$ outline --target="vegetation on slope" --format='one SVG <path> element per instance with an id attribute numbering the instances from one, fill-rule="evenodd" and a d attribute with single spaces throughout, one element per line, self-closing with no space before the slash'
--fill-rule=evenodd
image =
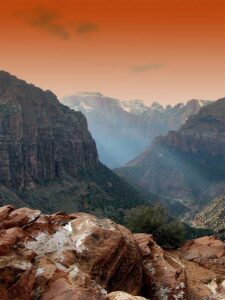
<path id="1" fill-rule="evenodd" d="M 193 239 L 198 237 L 212 234 L 212 232 L 208 230 L 194 228 L 176 219 L 171 217 L 165 207 L 159 204 L 156 204 L 151 206 L 138 206 L 126 211 L 124 219 L 124 223 L 132 232 L 137 233 L 145 233 L 152 234 L 157 243 L 163 247 L 174 248 L 181 246 L 184 241 L 189 239 Z"/>
<path id="2" fill-rule="evenodd" d="M 197 215 L 194 221 L 194 222 L 197 226 L 201 226 L 203 228 L 207 228 L 211 230 L 214 230 L 217 235 L 222 239 L 225 240 L 225 195 L 224 195 L 214 199 L 209 205 L 204 208 L 202 212 Z"/>

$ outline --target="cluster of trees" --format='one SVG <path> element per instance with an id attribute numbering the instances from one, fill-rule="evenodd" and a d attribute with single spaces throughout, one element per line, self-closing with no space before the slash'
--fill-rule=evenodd
<path id="1" fill-rule="evenodd" d="M 167 211 L 164 207 L 159 204 L 156 204 L 152 206 L 139 206 L 126 211 L 124 218 L 124 225 L 129 228 L 132 232 L 137 233 L 147 233 L 152 234 L 156 242 L 162 247 L 175 248 L 179 247 L 183 243 L 185 239 L 185 230 L 184 226 L 182 222 L 171 217 L 169 215 Z"/>

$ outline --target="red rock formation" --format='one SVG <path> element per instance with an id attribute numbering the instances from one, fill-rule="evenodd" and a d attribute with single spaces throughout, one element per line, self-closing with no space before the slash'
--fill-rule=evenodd
<path id="1" fill-rule="evenodd" d="M 93 216 L 85 214 L 67 214 L 43 215 L 38 211 L 23 208 L 15 210 L 8 206 L 0 209 L 1 222 L 0 243 L 0 283 L 0 293 L 4 299 L 31 299 L 39 297 L 43 299 L 104 299 L 108 291 L 121 290 L 136 295 L 140 292 L 142 281 L 142 259 L 137 245 L 131 232 L 125 228 L 109 220 L 100 220 Z M 16 293 L 17 289 L 21 292 Z"/>
<path id="2" fill-rule="evenodd" d="M 166 255 L 165 251 L 159 246 L 155 243 L 152 236 L 147 234 L 135 234 L 135 238 L 138 243 L 143 259 L 143 270 L 144 276 L 143 285 L 144 293 L 151 297 L 149 299 L 177 299 L 185 299 L 186 291 L 186 281 L 185 272 L 183 266 L 177 261 L 173 260 Z"/>
<path id="3" fill-rule="evenodd" d="M 159 299 L 176 300 L 224 299 L 225 274 L 224 257 L 224 243 L 212 237 L 207 237 L 188 242 L 178 251 L 165 251 L 155 243 L 151 235 L 143 234 L 134 235 L 126 228 L 107 219 L 99 219 L 91 215 L 81 213 L 69 214 L 59 213 L 51 215 L 43 215 L 39 211 L 26 208 L 15 209 L 11 206 L 0 207 L 0 300 L 32 300 L 36 299 L 47 300 L 120 300 Z"/>
<path id="4" fill-rule="evenodd" d="M 213 236 L 209 236 L 211 237 L 206 236 L 198 239 L 186 242 L 181 249 L 181 257 L 188 261 L 193 261 L 206 268 L 214 271 L 220 274 L 225 275 L 225 244 Z"/>

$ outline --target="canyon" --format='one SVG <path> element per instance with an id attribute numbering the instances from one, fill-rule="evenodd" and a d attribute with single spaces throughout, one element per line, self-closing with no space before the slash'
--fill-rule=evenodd
<path id="1" fill-rule="evenodd" d="M 89 129 L 96 142 L 100 160 L 110 168 L 121 167 L 129 161 L 133 159 L 151 145 L 155 137 L 166 134 L 171 130 L 179 129 L 191 115 L 197 114 L 201 107 L 208 105 L 212 101 L 206 100 L 198 100 L 194 99 L 189 101 L 185 104 L 179 103 L 173 106 L 169 105 L 165 107 L 155 101 L 150 105 L 145 104 L 142 100 L 137 100 L 123 101 L 111 97 L 107 97 L 99 93 L 88 93 L 83 92 L 76 95 L 69 96 L 62 99 L 62 103 L 66 104 L 72 109 L 83 112 L 88 121 Z"/>
<path id="2" fill-rule="evenodd" d="M 62 210 L 67 212 L 76 210 L 94 212 L 99 215 L 109 216 L 116 219 L 121 218 L 124 210 L 146 200 L 144 196 L 103 165 L 99 160 L 95 142 L 88 129 L 86 118 L 81 112 L 76 112 L 61 104 L 55 95 L 49 91 L 44 91 L 1 70 L 0 75 L 0 195 L 0 204 L 12 204 L 18 207 L 27 206 L 38 208 L 46 212 L 54 212 L 58 210 Z"/>
<path id="3" fill-rule="evenodd" d="M 137 185 L 144 190 L 149 191 L 158 195 L 160 199 L 164 199 L 166 203 L 173 203 L 174 210 L 176 210 L 176 205 L 183 204 L 183 213 L 187 213 L 190 220 L 196 212 L 214 198 L 224 194 L 225 190 L 225 174 L 224 170 L 225 158 L 225 98 L 222 98 L 200 109 L 198 113 L 190 117 L 180 129 L 171 131 L 166 135 L 155 138 L 152 146 L 133 160 L 123 167 L 115 170 L 117 174 L 121 176 L 130 182 Z"/>

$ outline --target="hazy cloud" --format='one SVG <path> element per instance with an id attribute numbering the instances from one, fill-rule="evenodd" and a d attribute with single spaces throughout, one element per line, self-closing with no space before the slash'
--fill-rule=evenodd
<path id="1" fill-rule="evenodd" d="M 77 33 L 82 34 L 87 34 L 92 32 L 96 32 L 99 31 L 99 27 L 98 24 L 89 22 L 87 22 L 79 24 L 76 28 Z"/>
<path id="2" fill-rule="evenodd" d="M 56 36 L 62 39 L 69 39 L 72 35 L 76 33 L 80 35 L 86 35 L 90 33 L 99 31 L 99 25 L 95 23 L 86 21 L 87 22 L 77 23 L 72 21 L 68 21 L 64 19 L 56 10 L 44 8 L 45 7 L 37 7 L 36 9 L 30 10 L 18 11 L 13 14 L 13 16 L 19 19 L 24 22 L 28 25 L 39 29 L 48 33 L 48 34 Z"/>
<path id="3" fill-rule="evenodd" d="M 26 23 L 31 26 L 38 28 L 50 34 L 58 37 L 63 39 L 67 39 L 71 36 L 70 35 L 67 24 L 66 24 L 61 20 L 61 16 L 56 12 L 52 10 L 49 10 L 41 8 L 38 8 L 31 11 L 22 12 L 18 13 L 18 11 L 15 15 L 20 18 Z"/>
<path id="4" fill-rule="evenodd" d="M 152 70 L 156 70 L 162 68 L 164 65 L 161 63 L 157 63 L 155 64 L 147 64 L 139 65 L 135 65 L 131 67 L 131 71 L 137 73 L 144 72 Z"/>

